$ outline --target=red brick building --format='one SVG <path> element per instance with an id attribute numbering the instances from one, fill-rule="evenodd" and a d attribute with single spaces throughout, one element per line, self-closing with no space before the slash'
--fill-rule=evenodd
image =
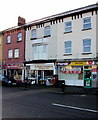
<path id="1" fill-rule="evenodd" d="M 18 26 L 8 29 L 3 31 L 4 37 L 3 52 L 3 71 L 4 75 L 11 76 L 12 76 L 16 79 L 19 80 L 23 80 L 24 78 L 24 67 L 25 51 L 25 30 L 23 26 L 24 23 L 25 25 L 25 19 L 20 17 L 18 17 Z"/>

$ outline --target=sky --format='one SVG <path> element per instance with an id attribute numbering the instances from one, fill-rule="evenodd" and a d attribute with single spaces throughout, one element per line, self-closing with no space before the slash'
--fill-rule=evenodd
<path id="1" fill-rule="evenodd" d="M 93 4 L 95 4 L 98 0 L 0 0 L 0 30 L 1 31 L 11 27 L 17 26 L 18 18 L 18 16 L 20 16 L 26 19 L 26 22 L 30 22 L 41 18 L 53 15 L 64 12 L 75 9 L 86 6 Z"/>

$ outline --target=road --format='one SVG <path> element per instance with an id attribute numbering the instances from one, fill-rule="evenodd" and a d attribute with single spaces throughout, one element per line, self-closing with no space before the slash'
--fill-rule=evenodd
<path id="1" fill-rule="evenodd" d="M 97 99 L 96 95 L 86 94 L 57 94 L 53 92 L 50 92 L 50 88 L 34 89 L 25 89 L 17 87 L 3 87 L 2 90 L 2 114 L 3 118 L 94 118 L 98 118 L 98 110 L 96 106 L 97 106 Z"/>

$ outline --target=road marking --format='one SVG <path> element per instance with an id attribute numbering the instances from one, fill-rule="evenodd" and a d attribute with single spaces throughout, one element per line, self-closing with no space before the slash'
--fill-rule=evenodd
<path id="1" fill-rule="evenodd" d="M 82 108 L 70 106 L 64 105 L 54 103 L 51 105 L 61 107 L 70 108 L 78 110 L 86 111 L 91 112 L 98 113 L 98 111 L 89 109 Z"/>

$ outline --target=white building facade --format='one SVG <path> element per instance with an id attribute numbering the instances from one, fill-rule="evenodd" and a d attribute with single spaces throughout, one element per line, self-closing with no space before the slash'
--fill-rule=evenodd
<path id="1" fill-rule="evenodd" d="M 26 39 L 25 48 L 26 46 L 25 52 L 26 50 L 25 59 L 26 71 L 25 75 L 28 77 L 29 76 L 32 78 L 34 75 L 38 81 L 35 83 L 39 83 L 40 80 L 44 80 L 49 76 L 56 75 L 54 74 L 58 75 L 58 80 L 64 80 L 66 85 L 78 86 L 91 87 L 97 87 L 98 85 L 98 48 L 97 46 L 98 42 L 97 37 L 98 39 L 97 31 L 98 27 L 97 23 L 98 15 L 98 4 L 94 4 L 94 5 L 87 6 L 82 8 L 70 11 L 55 15 L 45 18 L 26 24 L 25 29 L 26 27 Z"/>

